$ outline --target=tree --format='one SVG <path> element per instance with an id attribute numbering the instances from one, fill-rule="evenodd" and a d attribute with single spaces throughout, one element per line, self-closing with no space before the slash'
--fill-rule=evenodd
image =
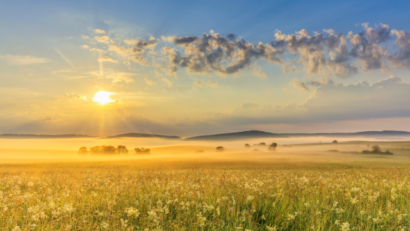
<path id="1" fill-rule="evenodd" d="M 251 146 L 249 144 L 245 144 L 244 148 L 245 147 L 246 148 L 250 148 Z"/>
<path id="2" fill-rule="evenodd" d="M 84 155 L 88 153 L 88 151 L 87 147 L 84 147 L 84 146 L 80 148 L 78 152 L 80 154 Z"/>
<path id="3" fill-rule="evenodd" d="M 272 151 L 276 150 L 277 144 L 278 143 L 272 143 L 268 148 L 268 150 L 272 150 Z"/>
<path id="4" fill-rule="evenodd" d="M 332 142 L 333 144 L 337 144 L 339 142 L 337 140 L 333 140 Z"/>
<path id="5" fill-rule="evenodd" d="M 379 146 L 378 145 L 374 145 L 370 148 L 372 148 L 372 151 L 370 152 L 375 153 L 381 153 L 381 150 Z"/>
<path id="6" fill-rule="evenodd" d="M 136 148 L 134 149 L 136 154 L 150 154 L 150 149 L 140 148 Z"/>
<path id="7" fill-rule="evenodd" d="M 94 146 L 96 147 L 92 147 L 91 146 L 90 151 L 92 154 L 96 154 L 101 153 L 101 149 L 100 146 Z"/>
<path id="8" fill-rule="evenodd" d="M 219 145 L 216 149 L 217 152 L 222 152 L 226 149 L 224 147 L 220 146 Z"/>
<path id="9" fill-rule="evenodd" d="M 128 152 L 127 148 L 126 147 L 122 145 L 118 145 L 117 149 L 116 150 L 117 154 L 127 154 Z"/>

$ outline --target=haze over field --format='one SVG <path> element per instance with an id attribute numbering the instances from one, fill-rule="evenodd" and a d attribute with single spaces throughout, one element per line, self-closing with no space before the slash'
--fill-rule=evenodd
<path id="1" fill-rule="evenodd" d="M 100 0 L 74 1 L 2 1 L 0 14 L 0 230 L 46 230 L 197 231 L 235 230 L 250 231 L 295 231 L 304 230 L 327 231 L 410 230 L 410 1 L 386 0 L 360 1 L 288 1 L 284 0 L 266 1 L 215 1 L 112 1 Z"/>

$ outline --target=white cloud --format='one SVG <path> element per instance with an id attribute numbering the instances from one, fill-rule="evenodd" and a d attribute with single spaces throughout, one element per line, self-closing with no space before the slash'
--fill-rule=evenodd
<path id="1" fill-rule="evenodd" d="M 106 34 L 106 31 L 101 29 L 95 29 L 94 32 L 98 34 Z"/>
<path id="2" fill-rule="evenodd" d="M 37 64 L 48 63 L 49 61 L 49 60 L 45 58 L 41 58 L 27 55 L 26 56 L 12 55 L 0 55 L 0 59 L 4 60 L 10 64 L 13 65 L 17 65 L 21 66 L 26 65 Z"/>
<path id="3" fill-rule="evenodd" d="M 94 37 L 98 42 L 103 43 L 109 43 L 109 37 L 107 36 L 96 36 Z"/>

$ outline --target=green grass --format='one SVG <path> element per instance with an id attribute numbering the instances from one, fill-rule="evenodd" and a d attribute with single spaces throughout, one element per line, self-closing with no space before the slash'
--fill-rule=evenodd
<path id="1" fill-rule="evenodd" d="M 4 165 L 0 166 L 0 226 L 4 230 L 101 230 L 402 230 L 408 230 L 409 224 L 410 194 L 409 185 L 410 168 L 405 164 L 373 162 L 329 163 L 255 163 L 249 162 L 225 163 L 191 163 L 187 161 L 168 165 L 157 165 L 153 163 L 143 165 L 137 162 L 115 163 Z"/>

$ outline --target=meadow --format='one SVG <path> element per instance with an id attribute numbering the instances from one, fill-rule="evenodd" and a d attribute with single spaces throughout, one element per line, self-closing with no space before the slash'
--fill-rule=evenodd
<path id="1" fill-rule="evenodd" d="M 72 142 L 93 144 L 108 141 L 82 140 L 52 140 L 54 145 L 61 145 L 61 150 L 40 150 L 41 142 L 45 144 L 50 141 L 13 140 L 5 144 L 3 139 L 0 151 L 0 226 L 2 230 L 270 230 L 409 230 L 410 224 L 410 142 L 385 142 L 375 141 L 328 143 L 313 143 L 283 146 L 279 143 L 276 151 L 269 151 L 258 147 L 259 151 L 244 150 L 244 141 L 225 143 L 226 151 L 216 154 L 215 147 L 221 143 L 181 143 L 158 146 L 160 140 L 150 141 L 152 154 L 143 156 L 79 156 L 76 152 L 79 145 L 73 147 Z M 390 149 L 394 156 L 356 154 L 374 144 L 379 144 L 383 150 Z M 33 149 L 23 149 L 13 146 L 13 142 L 32 143 L 38 145 Z M 121 140 L 122 144 L 130 145 L 134 140 Z M 203 150 L 203 154 L 196 151 Z"/>

